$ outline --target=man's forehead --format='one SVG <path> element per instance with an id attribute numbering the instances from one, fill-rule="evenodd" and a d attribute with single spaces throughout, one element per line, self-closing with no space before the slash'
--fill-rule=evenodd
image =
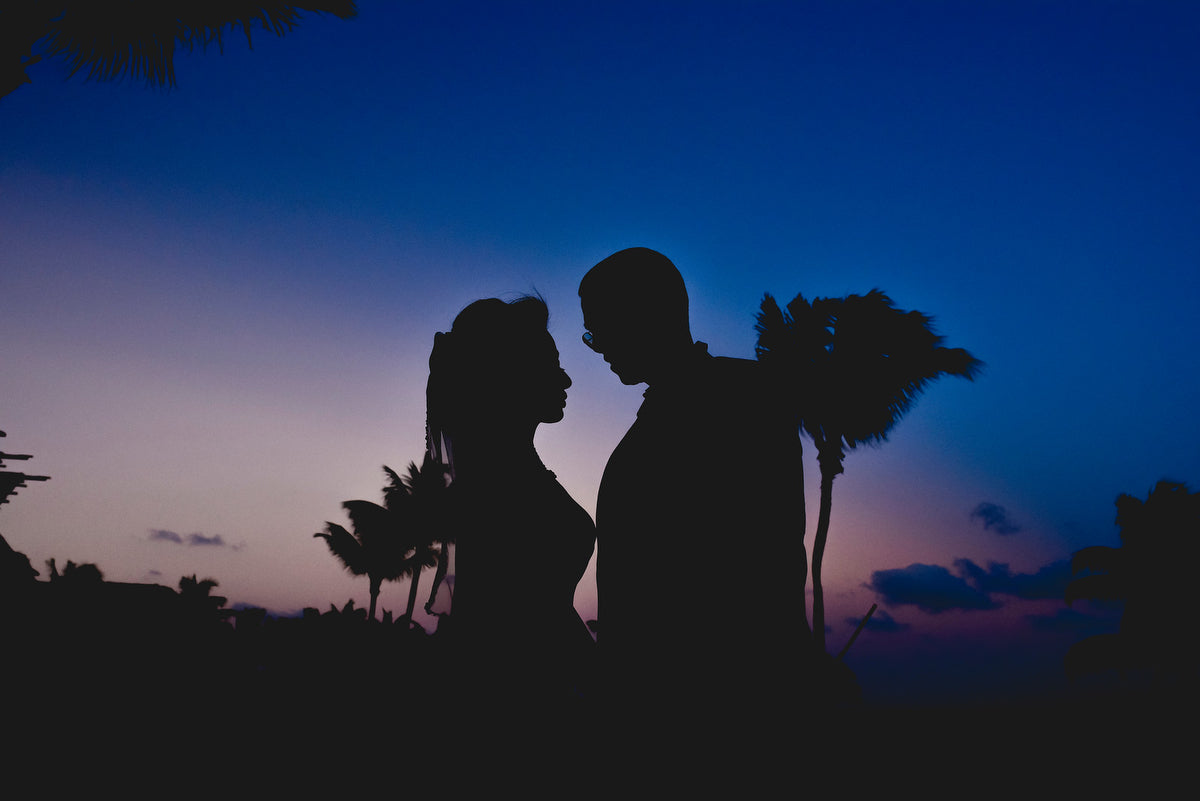
<path id="1" fill-rule="evenodd" d="M 586 298 L 581 298 L 581 306 L 585 327 L 591 327 L 599 322 L 603 321 L 604 317 L 598 310 L 594 302 L 590 303 Z"/>

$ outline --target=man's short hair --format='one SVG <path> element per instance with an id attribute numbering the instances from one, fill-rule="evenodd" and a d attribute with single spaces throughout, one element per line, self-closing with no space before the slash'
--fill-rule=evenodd
<path id="1" fill-rule="evenodd" d="M 688 324 L 688 296 L 684 281 L 678 269 L 665 255 L 646 247 L 633 247 L 618 251 L 599 262 L 587 272 L 580 283 L 579 296 L 585 303 L 602 305 L 610 309 L 645 318 L 656 317 L 666 326 L 682 325 L 686 331 Z"/>

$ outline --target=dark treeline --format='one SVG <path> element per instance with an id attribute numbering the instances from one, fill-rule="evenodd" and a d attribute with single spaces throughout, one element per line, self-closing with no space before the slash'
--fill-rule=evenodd
<path id="1" fill-rule="evenodd" d="M 448 720 L 438 678 L 445 674 L 438 637 L 404 621 L 372 620 L 351 601 L 341 608 L 305 609 L 300 617 L 277 617 L 257 608 L 230 609 L 208 591 L 217 583 L 185 576 L 178 591 L 164 585 L 105 582 L 94 566 L 72 565 L 47 581 L 33 575 L 28 560 L 0 540 L 0 685 L 4 690 L 4 731 L 13 738 L 5 749 L 6 776 L 0 787 L 35 776 L 49 777 L 56 788 L 98 787 L 102 771 L 115 771 L 123 783 L 207 781 L 228 791 L 249 791 L 248 781 L 268 781 L 276 787 L 308 788 L 308 782 L 394 776 L 396 759 L 447 747 Z"/>
<path id="2" fill-rule="evenodd" d="M 5 725 L 39 743 L 52 739 L 56 749 L 107 753 L 129 749 L 238 748 L 261 760 L 287 760 L 317 748 L 323 759 L 364 759 L 354 772 L 381 770 L 394 755 L 454 752 L 462 735 L 478 725 L 455 706 L 448 638 L 385 612 L 376 620 L 352 601 L 340 608 L 307 608 L 300 617 L 276 617 L 256 608 L 228 609 L 213 580 L 182 577 L 178 590 L 161 585 L 106 582 L 96 565 L 48 563 L 44 577 L 0 536 L 0 678 L 6 691 Z M 841 718 L 825 729 L 832 752 L 822 758 L 854 761 L 855 742 L 880 740 L 872 752 L 871 764 L 896 768 L 929 757 L 958 767 L 987 765 L 1018 748 L 1024 761 L 1012 769 L 1014 778 L 1036 770 L 1062 769 L 1084 754 L 1150 760 L 1139 764 L 1169 766 L 1176 741 L 1167 730 L 1194 710 L 1194 663 L 1185 633 L 1176 632 L 1171 655 L 1172 691 L 1168 697 L 1138 681 L 1137 665 L 1088 664 L 1081 672 L 1111 671 L 1108 693 L 1089 693 L 1081 704 L 1032 699 L 1030 704 L 986 709 L 897 709 L 843 708 Z M 1143 506 L 1124 496 L 1120 501 L 1126 562 L 1137 555 L 1158 521 L 1134 513 L 1174 501 L 1165 535 L 1177 544 L 1194 541 L 1196 495 L 1164 482 Z M 1127 567 L 1106 571 L 1090 563 L 1091 575 L 1116 575 L 1117 587 L 1090 580 L 1073 586 L 1070 600 L 1103 594 L 1134 601 L 1139 589 L 1123 577 L 1142 575 Z M 585 765 L 590 759 L 588 728 L 606 724 L 601 714 L 580 705 L 573 735 L 564 741 Z M 1121 653 L 1161 660 L 1162 650 L 1147 649 L 1140 629 L 1128 628 Z M 1191 702 L 1178 694 L 1181 666 Z M 808 748 L 793 731 L 779 740 Z M 322 762 L 322 773 L 340 770 L 335 763 Z M 520 730 L 526 719 L 503 722 Z"/>
<path id="3" fill-rule="evenodd" d="M 384 680 L 400 688 L 408 675 L 419 688 L 433 675 L 434 636 L 405 621 L 373 620 L 351 600 L 341 608 L 306 608 L 300 617 L 276 617 L 259 608 L 225 609 L 225 599 L 210 593 L 218 582 L 183 576 L 178 591 L 162 585 L 105 581 L 95 565 L 68 563 L 61 573 L 51 559 L 49 580 L 39 580 L 25 557 L 0 539 L 4 565 L 0 585 L 0 636 L 9 657 L 2 662 L 6 687 L 22 687 L 22 711 L 33 716 L 74 708 L 127 709 L 144 702 L 156 707 L 181 699 L 202 699 L 214 705 L 275 703 L 317 709 L 326 697 L 349 709 L 343 694 L 347 681 L 371 685 Z M 411 705 L 422 692 L 381 694 L 374 703 L 379 709 L 393 696 L 397 707 Z"/>

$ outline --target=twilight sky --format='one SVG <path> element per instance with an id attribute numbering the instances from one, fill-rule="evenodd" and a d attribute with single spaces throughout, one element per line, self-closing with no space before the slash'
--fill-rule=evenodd
<path id="1" fill-rule="evenodd" d="M 35 457 L 9 467 L 52 476 L 0 507 L 0 532 L 39 569 L 48 558 L 96 563 L 110 580 L 176 584 L 182 574 L 216 578 L 229 601 L 283 612 L 366 600 L 366 581 L 348 576 L 313 535 L 328 520 L 346 524 L 343 499 L 381 500 L 385 463 L 399 470 L 423 453 L 424 385 L 431 341 L 470 300 L 538 291 L 547 299 L 564 366 L 573 378 L 565 420 L 537 434 L 542 458 L 589 512 L 607 456 L 633 418 L 642 388 L 624 387 L 581 342 L 577 281 L 596 260 L 631 244 L 659 248 L 678 264 L 692 292 L 693 333 L 719 355 L 753 357 L 755 313 L 764 291 L 786 300 L 883 289 L 902 307 L 932 314 L 948 345 L 966 348 L 988 365 L 978 381 L 938 381 L 882 447 L 851 452 L 837 484 L 826 560 L 831 650 L 839 650 L 872 602 L 881 607 L 848 656 L 869 698 L 916 701 L 1020 696 L 1059 687 L 1062 649 L 1113 617 L 1061 603 L 1062 561 L 1085 544 L 1117 544 L 1113 501 L 1122 491 L 1143 497 L 1158 478 L 1200 481 L 1200 381 L 1193 363 L 1200 289 L 1200 5 L 1169 2 L 705 2 L 366 2 L 352 21 L 310 16 L 286 38 L 229 36 L 224 50 L 179 55 L 175 90 L 85 82 L 51 61 L 30 68 L 32 82 L 0 100 L 0 426 L 0 449 Z M 744 576 L 713 575 L 712 589 L 754 614 L 753 542 L 746 543 Z M 591 571 L 576 596 L 585 618 L 596 614 Z M 401 613 L 408 586 L 387 585 L 381 606 Z M 815 480 L 806 493 L 815 522 Z"/>

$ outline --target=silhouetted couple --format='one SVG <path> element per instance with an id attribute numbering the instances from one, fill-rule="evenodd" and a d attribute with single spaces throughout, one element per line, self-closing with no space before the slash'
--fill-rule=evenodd
<path id="1" fill-rule="evenodd" d="M 804 615 L 800 444 L 796 426 L 754 361 L 715 357 L 691 336 L 687 291 L 678 270 L 665 256 L 643 247 L 619 251 L 588 270 L 579 287 L 587 346 L 602 356 L 623 384 L 648 384 L 637 418 L 610 457 L 599 490 L 595 524 L 540 461 L 532 441 L 538 424 L 561 421 L 570 384 L 547 326 L 547 306 L 538 298 L 477 300 L 458 315 L 450 332 L 437 335 L 430 361 L 428 404 L 430 452 L 450 468 L 452 480 L 445 520 L 456 538 L 452 631 L 459 646 L 459 690 L 495 714 L 592 710 L 600 728 L 621 721 L 614 747 L 631 735 L 647 742 L 658 736 L 733 739 L 745 742 L 794 724 L 794 704 L 809 638 Z M 595 643 L 573 606 L 575 589 L 595 545 L 597 552 L 598 623 Z"/>

